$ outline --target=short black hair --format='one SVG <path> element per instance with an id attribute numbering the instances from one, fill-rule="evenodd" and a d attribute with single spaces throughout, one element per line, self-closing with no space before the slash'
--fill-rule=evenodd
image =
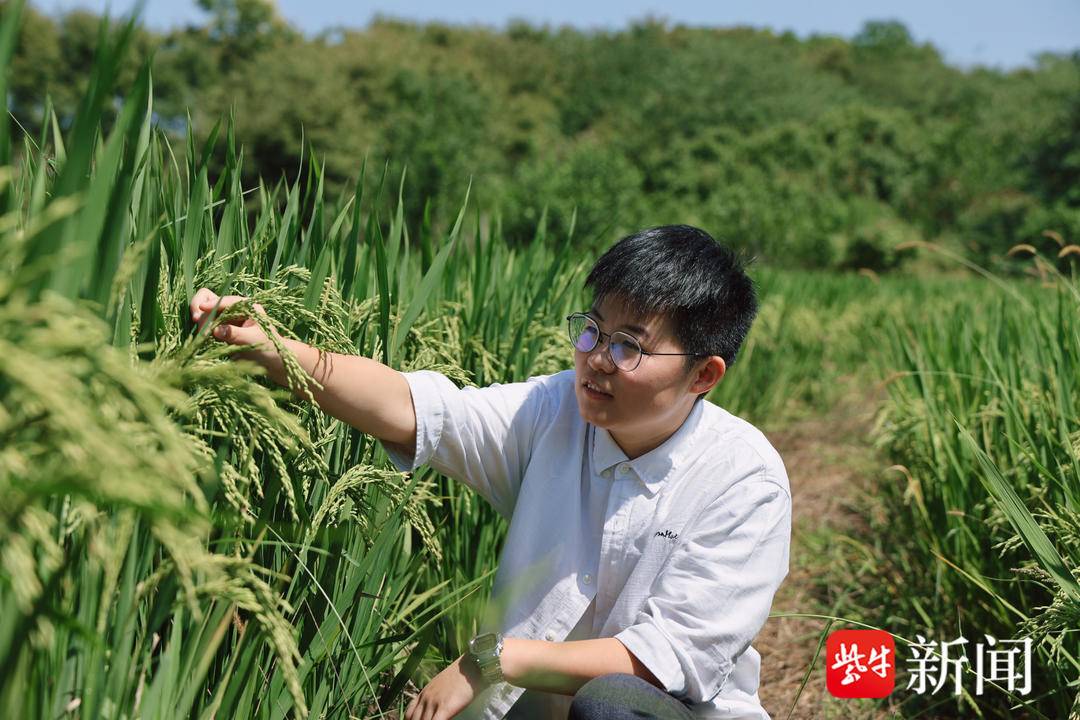
<path id="1" fill-rule="evenodd" d="M 736 253 L 699 228 L 686 225 L 668 225 L 646 229 L 622 238 L 599 258 L 585 280 L 585 287 L 593 290 L 594 303 L 599 304 L 608 298 L 623 305 L 625 311 L 640 317 L 663 315 L 671 318 L 676 340 L 685 352 L 721 356 L 728 367 L 732 366 L 758 311 L 758 303 L 754 283 L 743 270 L 743 263 Z M 684 368 L 688 373 L 701 358 L 687 355 Z"/>

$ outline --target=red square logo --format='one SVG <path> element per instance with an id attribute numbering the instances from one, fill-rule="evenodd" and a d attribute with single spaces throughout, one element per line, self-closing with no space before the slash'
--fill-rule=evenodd
<path id="1" fill-rule="evenodd" d="M 895 687 L 895 644 L 892 635 L 883 630 L 838 630 L 829 634 L 826 644 L 826 671 L 827 689 L 833 696 L 841 698 L 880 698 L 888 696 Z"/>

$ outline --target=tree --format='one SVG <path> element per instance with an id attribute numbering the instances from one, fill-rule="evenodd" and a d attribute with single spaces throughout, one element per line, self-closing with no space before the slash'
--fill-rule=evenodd
<path id="1" fill-rule="evenodd" d="M 1031 162 L 1031 186 L 1049 203 L 1062 202 L 1071 207 L 1080 207 L 1080 94 L 1080 87 L 1076 87 L 1073 92 L 1062 98 L 1064 106 L 1035 150 Z M 1080 78 L 1080 51 L 1073 54 L 1070 61 L 1076 69 L 1076 74 Z"/>
<path id="2" fill-rule="evenodd" d="M 223 72 L 228 72 L 237 65 L 253 58 L 255 54 L 283 40 L 294 38 L 299 34 L 278 14 L 273 3 L 266 0 L 198 0 L 198 5 L 211 15 L 207 28 L 209 39 L 221 48 L 220 60 Z"/>
<path id="3" fill-rule="evenodd" d="M 852 40 L 852 44 L 858 48 L 886 54 L 892 54 L 913 48 L 915 44 L 909 30 L 902 22 L 896 20 L 866 21 L 861 30 Z"/>

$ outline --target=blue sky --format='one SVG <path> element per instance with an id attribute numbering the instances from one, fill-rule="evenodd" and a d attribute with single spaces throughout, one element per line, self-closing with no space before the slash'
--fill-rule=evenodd
<path id="1" fill-rule="evenodd" d="M 793 31 L 801 37 L 816 33 L 852 36 L 867 19 L 897 19 L 905 23 L 918 42 L 931 42 L 941 50 L 949 62 L 966 67 L 976 64 L 1007 68 L 1032 64 L 1033 55 L 1043 50 L 1070 51 L 1080 48 L 1080 3 L 1075 0 L 1028 0 L 1022 3 L 999 0 L 909 0 L 905 2 L 873 0 L 813 3 L 796 0 L 718 0 L 711 2 L 632 0 L 601 0 L 589 3 L 571 0 L 550 0 L 530 3 L 517 0 L 460 0 L 450 3 L 427 0 L 399 0 L 395 2 L 348 2 L 344 0 L 278 0 L 279 13 L 308 34 L 333 25 L 363 27 L 377 13 L 406 19 L 483 24 L 500 27 L 513 17 L 553 25 L 569 24 L 583 28 L 619 28 L 636 19 L 651 15 L 687 24 L 717 26 L 743 25 Z M 188 22 L 199 22 L 205 17 L 192 0 L 147 0 L 143 15 L 148 24 L 159 29 Z M 101 11 L 110 5 L 116 14 L 128 12 L 135 4 L 128 0 L 37 0 L 34 4 L 47 12 L 82 7 Z"/>

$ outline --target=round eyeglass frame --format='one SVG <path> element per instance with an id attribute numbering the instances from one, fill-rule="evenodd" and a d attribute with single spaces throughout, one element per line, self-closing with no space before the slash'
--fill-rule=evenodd
<path id="1" fill-rule="evenodd" d="M 607 338 L 607 344 L 605 350 L 608 358 L 616 369 L 626 372 L 631 372 L 637 369 L 644 355 L 663 355 L 682 356 L 709 357 L 705 353 L 671 353 L 647 351 L 642 348 L 639 341 L 633 336 L 620 330 L 613 333 L 603 333 L 594 319 L 587 314 L 578 312 L 566 316 L 568 337 L 575 350 L 586 353 L 591 353 L 603 338 Z M 620 336 L 629 340 L 638 349 L 637 360 L 632 367 L 628 368 L 621 367 L 616 361 L 611 350 L 614 336 Z M 582 319 L 596 329 L 596 337 L 592 345 L 587 349 L 583 349 L 578 346 L 572 330 L 572 324 L 575 319 Z"/>

